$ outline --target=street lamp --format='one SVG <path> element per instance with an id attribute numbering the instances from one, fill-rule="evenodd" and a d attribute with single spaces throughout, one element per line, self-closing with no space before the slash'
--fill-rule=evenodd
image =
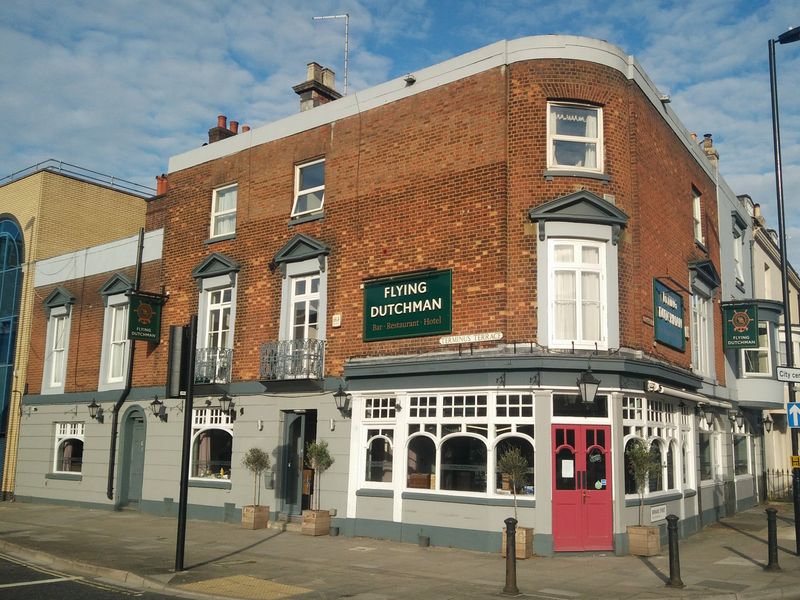
<path id="1" fill-rule="evenodd" d="M 785 335 L 787 366 L 792 367 L 794 363 L 792 340 L 791 318 L 789 304 L 789 291 L 787 249 L 786 239 L 782 173 L 776 65 L 775 58 L 775 42 L 782 44 L 792 43 L 800 40 L 800 27 L 794 27 L 768 42 L 773 135 L 779 234 L 780 256 L 780 264 L 782 283 L 782 299 Z M 795 522 L 796 554 L 800 556 L 800 469 L 793 467 L 793 502 Z M 798 455 L 798 440 L 795 430 L 791 429 L 792 452 L 794 456 Z M 794 403 L 795 397 L 794 383 L 789 383 L 789 401 Z"/>
<path id="2" fill-rule="evenodd" d="M 587 404 L 591 404 L 595 402 L 596 394 L 602 381 L 593 376 L 591 369 L 590 367 L 587 371 L 582 372 L 576 383 L 577 383 L 582 401 Z"/>

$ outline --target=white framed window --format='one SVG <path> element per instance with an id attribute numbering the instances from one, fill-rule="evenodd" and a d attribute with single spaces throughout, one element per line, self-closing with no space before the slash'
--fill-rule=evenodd
<path id="1" fill-rule="evenodd" d="M 712 347 L 710 341 L 709 328 L 711 324 L 711 299 L 695 291 L 691 296 L 692 318 L 692 368 L 698 373 L 705 376 L 711 376 L 713 361 L 711 357 Z"/>
<path id="2" fill-rule="evenodd" d="M 758 348 L 741 349 L 742 373 L 744 377 L 772 377 L 772 365 L 769 323 L 765 321 L 758 321 Z"/>
<path id="3" fill-rule="evenodd" d="M 740 427 L 735 421 L 732 421 L 734 469 L 734 476 L 740 476 L 749 475 L 751 472 L 750 446 L 751 442 L 750 428 L 748 423 L 745 419 Z"/>
<path id="4" fill-rule="evenodd" d="M 717 432 L 717 420 L 715 416 L 710 426 L 704 417 L 698 420 L 699 429 L 698 434 L 698 457 L 700 477 L 701 482 L 712 481 L 721 477 L 721 468 L 718 462 L 721 456 L 721 452 L 719 436 Z M 707 406 L 706 411 L 711 410 Z"/>
<path id="5" fill-rule="evenodd" d="M 81 473 L 83 462 L 84 438 L 85 424 L 82 422 L 61 422 L 55 424 L 55 445 L 53 471 L 59 473 Z"/>
<path id="6" fill-rule="evenodd" d="M 232 297 L 232 286 L 209 290 L 205 292 L 207 296 L 206 306 L 207 310 L 205 344 L 204 348 L 230 348 L 230 341 Z"/>
<path id="7" fill-rule="evenodd" d="M 200 408 L 193 409 L 192 422 L 192 439 L 191 478 L 198 479 L 213 479 L 230 480 L 232 463 L 233 427 L 231 415 L 218 408 Z"/>
<path id="8" fill-rule="evenodd" d="M 128 297 L 124 294 L 108 295 L 104 318 L 103 343 L 101 357 L 101 370 L 98 390 L 115 389 L 123 387 L 127 374 L 127 368 L 129 357 L 129 341 L 127 336 L 128 322 Z"/>
<path id="9" fill-rule="evenodd" d="M 229 235 L 235 233 L 236 223 L 238 184 L 233 184 L 213 190 L 212 197 L 210 236 L 212 238 Z"/>
<path id="10" fill-rule="evenodd" d="M 744 236 L 740 234 L 739 236 L 734 236 L 733 243 L 733 250 L 734 272 L 737 285 L 743 285 L 744 281 L 743 254 L 743 246 Z"/>
<path id="11" fill-rule="evenodd" d="M 704 244 L 702 221 L 702 216 L 701 195 L 699 191 L 692 187 L 692 202 L 693 220 L 694 236 L 696 241 L 702 244 Z"/>
<path id="12" fill-rule="evenodd" d="M 585 240 L 548 239 L 548 251 L 550 307 L 549 346 L 558 348 L 571 347 L 594 348 L 605 348 L 607 344 L 606 267 L 605 251 L 607 246 L 603 243 Z"/>
<path id="13" fill-rule="evenodd" d="M 780 366 L 792 366 L 796 367 L 800 366 L 800 331 L 793 327 L 792 336 L 793 365 L 788 365 L 788 359 L 787 348 L 785 338 L 785 331 L 783 326 L 781 326 L 778 331 L 779 341 L 779 356 L 778 358 Z"/>
<path id="14" fill-rule="evenodd" d="M 602 109 L 595 107 L 560 103 L 548 102 L 547 136 L 548 140 L 547 161 L 549 169 L 582 170 L 597 172 L 603 172 L 603 138 Z"/>
<path id="15" fill-rule="evenodd" d="M 47 324 L 46 342 L 46 348 L 44 360 L 44 370 L 42 384 L 42 394 L 64 393 L 71 316 L 68 306 L 60 306 L 51 308 Z"/>
<path id="16" fill-rule="evenodd" d="M 304 215 L 322 210 L 324 202 L 325 176 L 325 158 L 295 166 L 295 179 L 294 200 L 291 215 L 293 217 Z"/>
<path id="17" fill-rule="evenodd" d="M 290 328 L 292 332 L 292 339 L 297 340 L 318 339 L 319 331 L 320 274 L 314 273 L 292 277 L 291 287 L 292 291 L 291 303 L 292 307 Z"/>

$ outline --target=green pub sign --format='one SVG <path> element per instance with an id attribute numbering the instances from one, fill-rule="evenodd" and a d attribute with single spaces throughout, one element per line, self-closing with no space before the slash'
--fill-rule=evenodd
<path id="1" fill-rule="evenodd" d="M 364 284 L 364 341 L 371 341 L 436 335 L 452 333 L 452 270 L 419 273 L 368 282 Z"/>
<path id="2" fill-rule="evenodd" d="M 160 326 L 161 320 L 162 298 L 156 296 L 137 294 L 130 294 L 129 306 L 128 335 L 129 339 L 143 340 L 156 343 L 160 343 Z"/>
<path id="3" fill-rule="evenodd" d="M 723 306 L 724 338 L 725 349 L 740 348 L 758 348 L 758 313 L 756 304 L 729 304 Z"/>

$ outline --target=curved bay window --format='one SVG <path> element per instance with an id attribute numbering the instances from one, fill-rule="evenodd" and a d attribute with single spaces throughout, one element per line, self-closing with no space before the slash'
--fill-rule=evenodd
<path id="1" fill-rule="evenodd" d="M 407 462 L 407 487 L 412 488 L 435 489 L 436 457 L 436 445 L 433 439 L 424 435 L 418 435 L 411 438 L 408 445 Z"/>
<path id="2" fill-rule="evenodd" d="M 446 490 L 478 492 L 486 492 L 487 480 L 487 448 L 484 440 L 470 436 L 458 435 L 444 439 L 442 445 L 441 454 L 442 458 L 441 471 L 441 489 Z"/>
<path id="3" fill-rule="evenodd" d="M 191 478 L 220 479 L 229 480 L 231 475 L 231 461 L 233 438 L 232 424 L 230 414 L 216 408 L 194 409 L 193 421 Z"/>
<path id="4" fill-rule="evenodd" d="M 392 442 L 393 430 L 389 429 L 370 429 L 368 433 L 365 480 L 372 482 L 391 482 L 393 470 L 393 446 Z"/>
<path id="5" fill-rule="evenodd" d="M 81 473 L 82 471 L 84 440 L 84 423 L 56 423 L 55 457 L 54 472 Z"/>

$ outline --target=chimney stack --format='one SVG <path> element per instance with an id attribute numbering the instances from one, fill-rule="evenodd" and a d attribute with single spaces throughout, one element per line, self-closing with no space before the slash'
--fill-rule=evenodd
<path id="1" fill-rule="evenodd" d="M 166 174 L 162 174 L 155 177 L 157 181 L 156 195 L 159 196 L 166 194 L 168 190 L 168 183 Z"/>
<path id="2" fill-rule="evenodd" d="M 702 143 L 702 147 L 707 157 L 714 166 L 715 168 L 718 167 L 719 159 L 719 154 L 717 150 L 713 147 L 713 143 L 712 134 L 708 133 L 704 135 L 704 139 Z"/>
<path id="3" fill-rule="evenodd" d="M 293 91 L 300 96 L 301 104 L 301 112 L 332 101 L 341 98 L 341 94 L 335 90 L 335 74 L 330 68 L 324 68 L 316 62 L 312 62 L 307 64 L 307 80 L 304 82 L 293 87 Z"/>
<path id="4" fill-rule="evenodd" d="M 208 130 L 208 143 L 210 144 L 227 138 L 236 135 L 238 127 L 238 121 L 231 121 L 231 129 L 226 128 L 227 118 L 225 115 L 219 115 L 218 118 L 217 126 Z"/>

